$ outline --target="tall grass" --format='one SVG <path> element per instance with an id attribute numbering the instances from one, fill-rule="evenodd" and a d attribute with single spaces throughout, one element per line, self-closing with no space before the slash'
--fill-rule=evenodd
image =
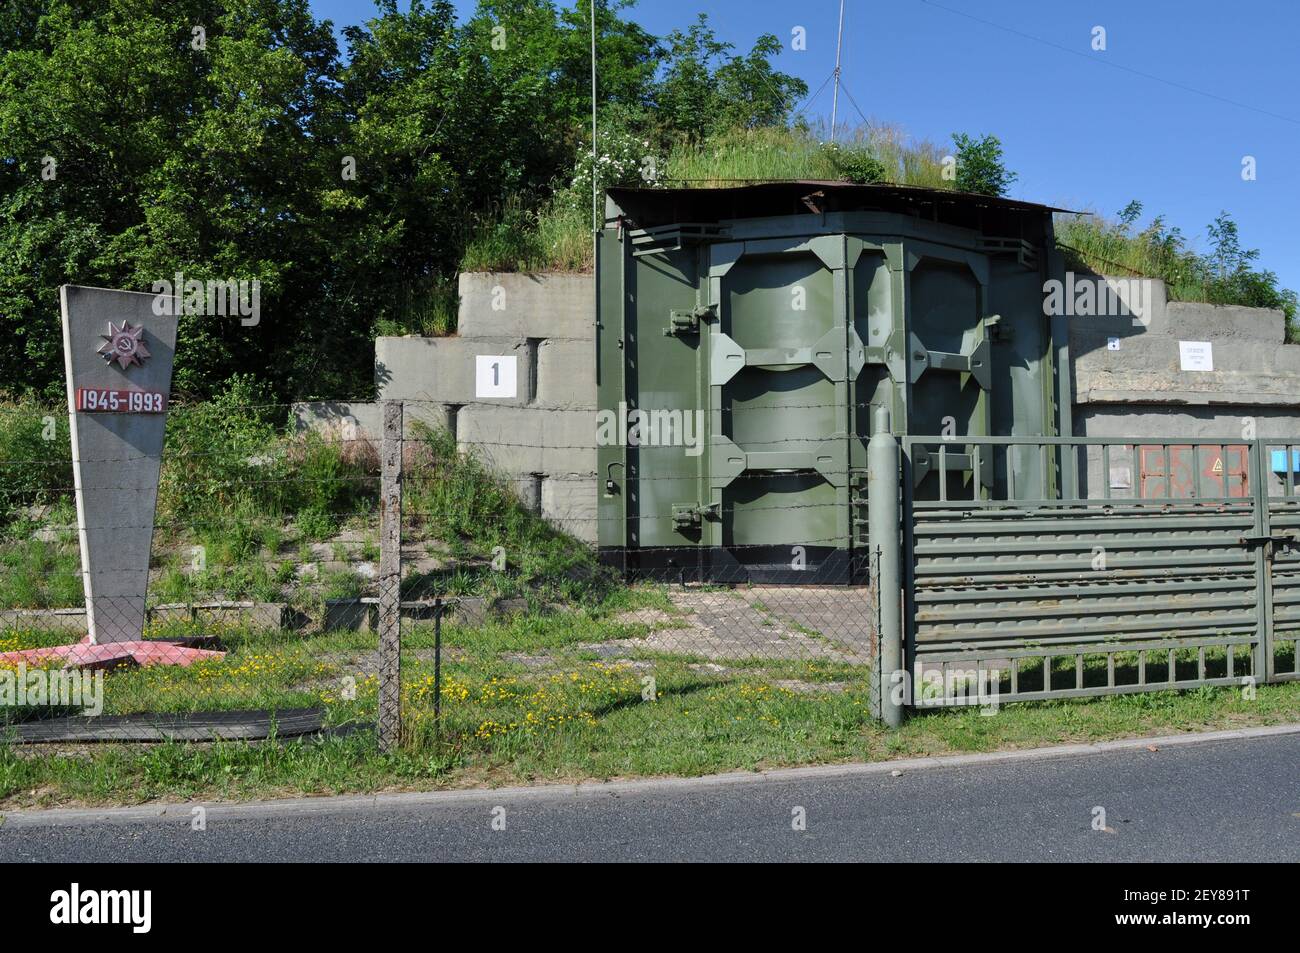
<path id="1" fill-rule="evenodd" d="M 21 508 L 45 505 L 55 501 L 71 487 L 72 478 L 67 409 L 29 399 L 0 404 L 0 525 L 20 516 Z"/>
<path id="2" fill-rule="evenodd" d="M 955 182 L 944 177 L 944 160 L 951 152 L 928 140 L 911 138 L 898 126 L 887 124 L 874 124 L 858 129 L 850 140 L 871 152 L 886 167 L 886 180 L 898 184 L 937 189 L 952 189 Z"/>
<path id="3" fill-rule="evenodd" d="M 859 126 L 832 146 L 812 132 L 778 127 L 738 130 L 696 145 L 682 144 L 671 150 L 663 167 L 662 181 L 665 185 L 709 188 L 753 182 L 804 179 L 832 181 L 854 181 L 853 164 L 844 160 L 857 154 L 869 156 L 880 166 L 880 174 L 872 178 L 888 183 L 936 188 L 953 188 L 953 182 L 943 178 L 943 150 L 929 141 L 912 139 L 898 127 L 880 124 Z"/>
<path id="4" fill-rule="evenodd" d="M 803 179 L 830 181 L 882 182 L 937 189 L 953 188 L 953 182 L 944 176 L 946 151 L 932 142 L 913 139 L 895 124 L 863 124 L 828 144 L 822 130 L 779 127 L 735 130 L 700 143 L 677 143 L 658 164 L 658 187 L 717 188 L 751 183 Z M 1181 232 L 1157 218 L 1141 231 L 1130 230 L 1140 206 L 1135 202 L 1119 222 L 1093 215 L 1058 217 L 1057 238 L 1072 268 L 1164 279 L 1171 299 L 1282 309 L 1287 314 L 1288 340 L 1300 341 L 1295 293 L 1277 286 L 1276 276 L 1255 266 L 1256 253 L 1237 246 L 1236 228 L 1224 214 L 1210 230 L 1229 230 L 1226 243 L 1221 236 L 1214 253 L 1203 255 L 1190 248 Z M 566 189 L 560 189 L 535 209 L 516 199 L 472 234 L 462 262 L 462 270 L 589 272 L 593 266 L 589 210 Z"/>
<path id="5" fill-rule="evenodd" d="M 931 142 L 913 140 L 897 127 L 872 124 L 859 127 L 833 146 L 821 140 L 814 131 L 779 127 L 736 130 L 701 143 L 679 143 L 671 147 L 658 167 L 657 185 L 669 187 L 709 188 L 757 182 L 808 179 L 831 181 L 879 181 L 936 188 L 952 188 L 952 182 L 943 178 L 943 151 Z M 463 271 L 535 271 L 590 272 L 593 266 L 590 208 L 565 189 L 560 189 L 534 209 L 517 197 L 505 202 L 497 215 L 482 223 L 470 236 L 460 265 Z"/>
<path id="6" fill-rule="evenodd" d="M 1090 213 L 1082 215 L 1058 215 L 1055 226 L 1058 243 L 1066 253 L 1071 266 L 1088 268 L 1099 273 L 1161 278 L 1165 281 L 1170 297 L 1182 300 L 1207 300 L 1208 291 L 1202 270 L 1179 242 L 1157 232 L 1146 231 L 1134 235 L 1120 223 Z"/>
<path id="7" fill-rule="evenodd" d="M 428 336 L 443 336 L 456 333 L 459 301 L 457 285 L 454 276 L 449 280 L 442 275 L 422 277 L 402 283 L 389 289 L 391 316 L 377 319 L 375 325 L 375 336 L 417 334 Z"/>
<path id="8" fill-rule="evenodd" d="M 590 210 L 567 201 L 567 196 L 557 192 L 538 209 L 531 209 L 515 196 L 503 204 L 497 216 L 483 223 L 468 241 L 461 262 L 461 271 L 591 272 L 593 259 L 592 219 Z"/>
<path id="9" fill-rule="evenodd" d="M 682 144 L 672 150 L 663 165 L 661 179 L 663 184 L 675 187 L 715 188 L 752 182 L 797 179 L 828 179 L 836 177 L 830 159 L 818 142 L 807 136 L 781 128 L 762 128 L 750 130 L 738 130 L 696 145 Z"/>
<path id="10" fill-rule="evenodd" d="M 424 535 L 444 541 L 460 558 L 454 575 L 440 580 L 410 579 L 408 588 L 415 590 L 434 584 L 464 593 L 486 593 L 502 595 L 535 594 L 581 605 L 605 597 L 613 580 L 597 566 L 590 548 L 562 532 L 525 507 L 512 487 L 474 455 L 460 450 L 451 434 L 415 423 L 413 442 L 418 449 L 409 474 L 404 478 L 404 507 Z M 489 559 L 505 560 L 493 566 Z"/>
<path id="11" fill-rule="evenodd" d="M 1179 229 L 1167 227 L 1160 216 L 1138 232 L 1131 229 L 1140 207 L 1134 202 L 1128 214 L 1115 221 L 1095 214 L 1058 215 L 1055 227 L 1057 242 L 1065 253 L 1068 268 L 1106 274 L 1163 279 L 1170 299 L 1177 300 L 1280 309 L 1286 316 L 1288 341 L 1300 343 L 1295 291 L 1279 287 L 1275 274 L 1254 267 L 1257 252 L 1242 249 L 1237 245 L 1236 226 L 1223 214 L 1211 229 L 1230 230 L 1226 237 L 1221 230 L 1219 242 L 1209 254 L 1199 253 L 1191 247 Z"/>

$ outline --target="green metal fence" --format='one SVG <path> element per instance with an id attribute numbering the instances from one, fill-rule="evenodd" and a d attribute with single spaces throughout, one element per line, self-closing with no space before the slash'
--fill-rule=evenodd
<path id="1" fill-rule="evenodd" d="M 915 706 L 950 704 L 954 684 L 993 685 L 1003 702 L 1300 679 L 1295 640 L 1300 633 L 1300 441 L 1123 438 L 907 436 L 901 438 L 904 663 Z M 944 689 L 924 694 L 914 689 L 931 681 Z"/>

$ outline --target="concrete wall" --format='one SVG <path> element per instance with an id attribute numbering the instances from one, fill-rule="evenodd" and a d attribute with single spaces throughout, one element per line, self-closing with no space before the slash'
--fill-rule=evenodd
<path id="1" fill-rule="evenodd" d="M 1081 436 L 1131 438 L 1242 439 L 1248 424 L 1259 437 L 1300 437 L 1300 346 L 1285 345 L 1285 319 L 1281 311 L 1185 302 L 1167 302 L 1162 282 L 1152 281 L 1155 290 L 1148 319 L 1135 322 L 1131 316 L 1070 318 L 1070 342 L 1074 389 L 1074 433 Z M 1182 370 L 1179 341 L 1206 342 L 1212 345 L 1213 370 Z M 1120 483 L 1141 478 L 1138 462 L 1111 454 L 1112 479 L 1117 495 L 1128 495 Z M 1100 452 L 1090 451 L 1085 490 L 1094 497 L 1103 494 Z M 1108 348 L 1108 340 L 1118 338 L 1118 349 Z"/>
<path id="2" fill-rule="evenodd" d="M 591 275 L 462 274 L 460 278 L 459 335 L 451 338 L 387 337 L 376 341 L 376 382 L 380 398 L 408 400 L 407 421 L 422 419 L 453 430 L 462 448 L 471 448 L 514 484 L 523 498 L 543 515 L 584 540 L 596 538 L 594 311 Z M 1300 436 L 1300 346 L 1284 346 L 1284 317 L 1279 311 L 1167 301 L 1163 283 L 1152 280 L 1147 289 L 1144 316 L 1070 317 L 1074 433 L 1081 436 L 1223 438 L 1242 434 L 1243 418 L 1252 418 L 1259 436 Z M 380 418 L 377 404 L 300 404 L 300 424 L 326 430 L 352 418 L 363 434 L 377 433 Z M 519 370 L 515 396 L 484 398 L 476 395 L 475 358 L 514 355 Z M 1181 370 L 1179 340 L 1212 343 L 1213 371 Z M 1095 496 L 1103 492 L 1099 453 L 1092 453 L 1084 488 Z"/>
<path id="3" fill-rule="evenodd" d="M 357 439 L 378 442 L 382 432 L 382 408 L 377 402 L 297 402 L 292 408 L 298 430 L 311 429 L 336 439 Z M 437 428 L 445 428 L 448 424 L 447 410 L 443 405 L 415 402 L 406 407 L 404 415 L 404 434 L 413 436 L 414 423 L 421 422 Z"/>
<path id="4" fill-rule="evenodd" d="M 469 273 L 460 275 L 458 333 L 454 338 L 382 337 L 376 340 L 375 373 L 378 398 L 406 400 L 408 429 L 415 418 L 452 430 L 462 448 L 470 449 L 516 487 L 521 497 L 544 517 L 582 539 L 596 540 L 594 300 L 591 275 Z M 300 426 L 339 432 L 351 420 L 366 437 L 378 432 L 381 412 L 377 404 L 311 403 L 294 408 Z M 477 384 L 478 357 L 514 357 L 517 383 L 513 396 L 483 396 Z"/>
<path id="5" fill-rule="evenodd" d="M 1130 317 L 1071 317 L 1070 322 L 1070 347 L 1073 366 L 1076 408 L 1089 410 L 1116 405 L 1289 407 L 1294 416 L 1300 404 L 1300 347 L 1284 347 L 1284 315 L 1274 310 L 1165 301 L 1161 282 L 1155 281 L 1161 292 L 1154 296 L 1149 321 L 1141 324 Z M 1210 342 L 1213 350 L 1213 371 L 1180 370 L 1179 341 Z M 1118 338 L 1118 350 L 1108 349 L 1108 339 Z M 1149 408 L 1135 412 L 1149 415 Z"/>

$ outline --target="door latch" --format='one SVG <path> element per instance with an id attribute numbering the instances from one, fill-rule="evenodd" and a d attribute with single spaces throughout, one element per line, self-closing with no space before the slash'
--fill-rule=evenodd
<path id="1" fill-rule="evenodd" d="M 1266 555 L 1271 556 L 1276 548 L 1286 549 L 1300 543 L 1300 539 L 1294 534 L 1255 534 L 1239 537 L 1239 544 L 1246 547 L 1263 546 Z"/>
<path id="2" fill-rule="evenodd" d="M 688 309 L 671 309 L 669 315 L 669 325 L 663 332 L 665 336 L 678 336 L 694 334 L 700 334 L 700 319 L 708 319 L 713 317 L 715 308 L 711 305 Z"/>
<path id="3" fill-rule="evenodd" d="M 679 531 L 700 528 L 704 519 L 712 519 L 716 517 L 718 512 L 718 504 L 700 505 L 692 503 L 685 503 L 681 504 L 673 504 L 671 508 L 671 515 L 674 528 Z"/>

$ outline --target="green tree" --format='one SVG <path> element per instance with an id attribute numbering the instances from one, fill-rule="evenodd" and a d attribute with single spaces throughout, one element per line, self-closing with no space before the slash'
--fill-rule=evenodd
<path id="1" fill-rule="evenodd" d="M 56 288 L 67 282 L 147 291 L 180 271 L 186 279 L 258 280 L 261 322 L 247 327 L 235 316 L 182 318 L 175 376 L 178 390 L 200 397 L 222 392 L 233 373 L 253 374 L 281 397 L 361 395 L 372 385 L 375 329 L 421 325 L 409 312 L 436 297 L 442 306 L 471 229 L 509 205 L 532 217 L 558 186 L 572 187 L 576 157 L 589 141 L 589 0 L 559 6 L 552 0 L 482 0 L 474 14 L 458 23 L 451 0 L 377 0 L 374 18 L 344 32 L 349 56 L 341 57 L 331 24 L 314 19 L 307 0 L 9 0 L 0 7 L 0 314 L 8 331 L 0 340 L 0 359 L 9 372 L 0 389 L 60 395 L 63 365 Z M 655 152 L 663 140 L 787 122 L 806 85 L 771 66 L 780 44 L 765 34 L 744 57 L 717 40 L 704 18 L 663 44 L 623 15 L 631 0 L 607 0 L 596 7 L 602 125 L 614 142 Z"/>
<path id="2" fill-rule="evenodd" d="M 590 30 L 591 0 L 582 0 L 559 9 L 549 0 L 482 0 L 468 27 L 475 32 L 486 32 L 495 43 L 485 47 L 495 69 L 508 75 L 513 83 L 528 82 L 545 90 L 545 97 L 535 105 L 544 111 L 534 114 L 535 124 L 565 131 L 563 138 L 571 144 L 576 131 L 589 128 L 591 103 Z M 621 17 L 620 12 L 633 6 L 634 0 L 602 0 L 596 7 L 598 107 L 646 121 L 651 107 L 654 78 L 663 52 L 658 40 L 638 25 Z"/>
<path id="3" fill-rule="evenodd" d="M 345 32 L 350 54 L 344 66 L 330 25 L 313 19 L 307 0 L 15 0 L 0 11 L 0 208 L 0 310 L 9 332 L 0 343 L 9 389 L 60 392 L 62 363 L 56 288 L 66 282 L 149 290 L 160 279 L 259 279 L 262 321 L 255 328 L 214 317 L 182 319 L 176 375 L 179 390 L 210 395 L 235 371 L 255 372 L 286 396 L 356 394 L 371 385 L 374 328 L 402 320 L 404 308 L 450 282 L 469 226 L 513 195 L 534 203 L 571 164 L 584 135 L 588 90 L 588 2 L 561 11 L 545 0 L 485 0 L 472 18 L 459 24 L 449 0 L 378 1 L 375 18 Z M 602 108 L 645 116 L 658 57 L 655 38 L 618 16 L 624 1 L 598 6 Z"/>
<path id="4" fill-rule="evenodd" d="M 792 117 L 795 103 L 808 93 L 807 85 L 797 77 L 774 70 L 770 61 L 782 48 L 775 35 L 762 34 L 746 56 L 731 55 L 732 45 L 718 40 L 705 14 L 700 14 L 696 22 L 686 29 L 673 31 L 666 39 L 667 47 L 664 74 L 655 94 L 663 134 L 696 142 L 717 132 L 782 124 Z"/>
<path id="5" fill-rule="evenodd" d="M 326 162 L 337 55 L 332 32 L 312 18 L 305 0 L 181 0 L 161 6 L 140 0 L 51 1 L 30 8 L 5 39 L 13 42 L 0 56 L 0 155 L 9 156 L 0 175 L 0 308 L 10 332 L 0 344 L 0 360 L 14 370 L 11 387 L 58 392 L 63 371 L 56 289 L 62 283 L 98 284 L 145 291 L 180 270 L 187 278 L 260 279 L 262 324 L 245 328 L 236 317 L 182 320 L 176 384 L 201 392 L 242 366 L 291 379 L 295 361 L 275 358 L 303 343 L 302 324 L 283 317 L 318 303 L 323 276 L 309 265 L 318 242 L 313 225 L 320 216 L 316 193 Z"/>
<path id="6" fill-rule="evenodd" d="M 957 150 L 955 186 L 958 190 L 993 196 L 1004 196 L 1009 186 L 1018 176 L 1005 168 L 1001 143 L 997 136 L 989 134 L 976 139 L 964 133 L 953 133 L 953 140 Z"/>
<path id="7" fill-rule="evenodd" d="M 1294 326 L 1297 310 L 1297 296 L 1294 290 L 1279 287 L 1277 275 L 1269 270 L 1257 271 L 1256 264 L 1260 256 L 1259 249 L 1246 249 L 1241 245 L 1238 226 L 1227 211 L 1222 211 L 1207 228 L 1212 246 L 1210 254 L 1202 259 L 1210 300 L 1223 303 L 1237 303 L 1249 306 L 1281 309 L 1286 316 L 1289 331 L 1294 334 Z"/>

